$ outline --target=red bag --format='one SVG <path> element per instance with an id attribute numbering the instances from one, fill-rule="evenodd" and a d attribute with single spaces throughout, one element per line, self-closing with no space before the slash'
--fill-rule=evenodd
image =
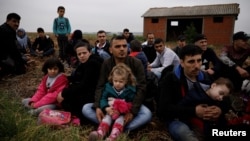
<path id="1" fill-rule="evenodd" d="M 39 114 L 38 119 L 38 124 L 56 125 L 65 125 L 70 123 L 71 119 L 71 113 L 69 112 L 57 110 L 45 109 Z"/>

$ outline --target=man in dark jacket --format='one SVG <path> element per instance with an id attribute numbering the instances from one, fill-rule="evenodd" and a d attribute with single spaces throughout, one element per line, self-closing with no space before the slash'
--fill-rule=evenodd
<path id="1" fill-rule="evenodd" d="M 126 40 L 129 45 L 131 41 L 135 39 L 134 35 L 132 34 L 134 33 L 129 32 L 129 29 L 125 28 L 123 31 L 122 37 L 123 36 Z"/>
<path id="2" fill-rule="evenodd" d="M 87 104 L 84 105 L 82 111 L 84 115 L 85 116 L 92 121 L 96 123 L 100 122 L 104 116 L 104 114 L 100 108 L 99 103 L 104 86 L 108 79 L 109 74 L 114 66 L 119 63 L 124 63 L 130 67 L 132 71 L 136 78 L 137 82 L 136 89 L 137 93 L 132 103 L 132 107 L 131 112 L 126 114 L 124 119 L 125 125 L 126 123 L 125 130 L 128 131 L 133 130 L 147 123 L 151 120 L 152 114 L 148 108 L 142 104 L 143 101 L 146 88 L 146 79 L 143 66 L 140 60 L 137 59 L 133 57 L 128 56 L 127 51 L 128 46 L 127 45 L 126 39 L 122 36 L 115 36 L 111 41 L 110 51 L 112 54 L 111 58 L 105 60 L 101 67 L 100 76 L 96 89 L 95 94 L 95 101 L 93 105 L 93 103 Z"/>
<path id="3" fill-rule="evenodd" d="M 149 63 L 151 63 L 155 60 L 156 56 L 156 51 L 154 47 L 154 45 L 155 37 L 153 33 L 148 33 L 147 36 L 147 41 L 143 42 L 142 45 L 142 50 L 145 54 L 147 58 Z"/>
<path id="4" fill-rule="evenodd" d="M 22 59 L 22 56 L 18 49 L 17 44 L 16 34 L 16 30 L 18 29 L 21 17 L 17 14 L 15 13 L 11 13 L 7 15 L 7 17 L 6 22 L 0 26 L 0 46 L 1 44 L 0 51 L 0 77 L 1 79 L 1 75 L 6 75 L 6 73 L 15 74 L 17 75 L 22 74 L 26 72 L 26 64 L 25 60 Z"/>
<path id="5" fill-rule="evenodd" d="M 107 36 L 105 31 L 103 30 L 99 30 L 97 33 L 97 41 L 96 41 L 97 43 L 93 49 L 92 50 L 93 53 L 98 55 L 104 59 L 104 60 L 110 58 L 111 55 L 109 51 L 110 44 L 108 40 L 107 41 Z"/>
<path id="6" fill-rule="evenodd" d="M 221 76 L 222 63 L 216 54 L 213 49 L 208 47 L 207 38 L 204 34 L 197 34 L 194 38 L 194 44 L 198 46 L 203 50 L 202 57 L 202 64 L 201 69 L 205 71 L 209 74 L 214 76 L 214 79 L 219 78 L 217 77 Z M 209 65 L 212 64 L 212 66 Z"/>
<path id="7" fill-rule="evenodd" d="M 226 113 L 227 107 L 225 101 L 225 106 L 219 107 L 215 105 L 206 105 L 206 103 L 201 103 L 191 106 L 181 105 L 181 102 L 183 102 L 185 95 L 194 97 L 199 95 L 200 90 L 205 90 L 205 87 L 210 86 L 211 82 L 211 79 L 208 74 L 200 70 L 202 63 L 202 50 L 198 46 L 192 45 L 188 45 L 183 47 L 180 54 L 181 64 L 173 70 L 173 66 L 170 66 L 164 69 L 160 82 L 159 87 L 159 96 L 157 102 L 157 116 L 167 124 L 168 129 L 170 133 L 176 141 L 183 140 L 198 141 L 197 136 L 193 132 L 193 126 L 199 129 L 203 128 L 196 123 L 193 123 L 190 119 L 194 118 L 198 119 L 202 124 L 207 121 L 209 122 L 216 121 L 222 117 L 224 110 Z"/>
<path id="8" fill-rule="evenodd" d="M 241 31 L 236 33 L 233 35 L 233 41 L 232 45 L 228 45 L 223 48 L 220 55 L 220 59 L 221 59 L 224 65 L 223 67 L 224 67 L 222 71 L 222 76 L 229 78 L 233 83 L 235 88 L 235 91 L 238 92 L 241 90 L 241 87 L 244 80 L 250 78 L 250 66 L 244 66 L 244 63 L 250 55 L 250 45 L 248 42 L 248 41 L 250 38 L 245 32 Z"/>
<path id="9" fill-rule="evenodd" d="M 35 40 L 32 46 L 33 52 L 32 50 L 32 55 L 44 57 L 42 56 L 48 56 L 54 54 L 55 50 L 54 49 L 54 43 L 52 39 L 47 35 L 45 35 L 44 30 L 43 28 L 38 28 L 37 30 L 38 36 Z"/>

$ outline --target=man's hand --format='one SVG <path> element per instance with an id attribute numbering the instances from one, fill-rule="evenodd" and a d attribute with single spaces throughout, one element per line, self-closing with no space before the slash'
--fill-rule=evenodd
<path id="1" fill-rule="evenodd" d="M 204 120 L 208 120 L 213 121 L 217 119 L 218 119 L 221 114 L 221 112 L 222 112 L 220 108 L 216 106 L 208 106 L 204 104 L 199 104 L 201 105 L 197 105 L 196 108 L 196 113 L 197 117 L 198 117 Z"/>
<path id="2" fill-rule="evenodd" d="M 204 71 L 211 75 L 215 74 L 214 73 L 214 70 L 210 68 Z"/>
<path id="3" fill-rule="evenodd" d="M 197 105 L 195 109 L 196 111 L 196 116 L 202 119 L 203 119 L 203 117 L 205 113 L 207 106 L 206 104 L 200 104 L 198 105 Z"/>
<path id="4" fill-rule="evenodd" d="M 96 108 L 96 115 L 99 122 L 101 122 L 104 116 L 104 115 L 101 109 L 100 108 Z"/>
<path id="5" fill-rule="evenodd" d="M 128 113 L 124 115 L 124 125 L 125 125 L 130 122 L 133 118 L 133 114 L 132 113 Z"/>
<path id="6" fill-rule="evenodd" d="M 236 69 L 241 76 L 241 77 L 245 78 L 249 77 L 249 73 L 244 69 L 238 66 L 237 65 Z"/>
<path id="7" fill-rule="evenodd" d="M 205 115 L 204 113 L 203 118 L 205 120 L 209 120 L 213 121 L 218 119 L 222 112 L 220 108 L 216 106 L 208 106 L 205 111 Z"/>

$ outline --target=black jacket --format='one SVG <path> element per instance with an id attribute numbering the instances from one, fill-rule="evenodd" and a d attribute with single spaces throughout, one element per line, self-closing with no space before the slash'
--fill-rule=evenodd
<path id="1" fill-rule="evenodd" d="M 184 121 L 190 118 L 190 117 L 194 117 L 196 116 L 195 109 L 196 105 L 181 105 L 180 103 L 183 98 L 187 93 L 188 89 L 188 85 L 183 70 L 180 66 L 174 70 L 172 70 L 174 66 L 169 66 L 164 69 L 168 71 L 167 72 L 163 71 L 163 76 L 160 81 L 159 84 L 159 96 L 157 100 L 157 114 L 159 118 L 165 121 L 172 120 L 177 118 L 180 120 Z M 198 76 L 197 75 L 197 80 L 202 83 L 210 85 L 212 81 L 211 77 L 202 71 L 201 70 Z M 229 107 L 227 99 L 226 100 L 221 102 L 220 109 L 221 107 L 224 114 L 227 111 Z M 208 104 L 206 103 L 196 103 L 199 104 Z"/>
<path id="2" fill-rule="evenodd" d="M 40 37 L 37 37 L 34 42 L 32 46 L 32 47 L 34 50 L 38 49 L 39 51 L 43 51 L 45 52 L 49 50 L 50 48 L 54 48 L 54 44 L 53 40 L 48 36 L 46 34 L 44 38 Z"/>
<path id="3" fill-rule="evenodd" d="M 16 65 L 10 68 L 5 68 L 12 73 L 17 74 L 21 74 L 25 73 L 26 69 L 25 67 L 26 63 L 25 60 L 22 59 L 22 56 L 18 49 L 16 35 L 16 31 L 11 28 L 7 23 L 5 23 L 0 26 L 0 59 L 1 61 L 6 59 L 8 56 L 14 60 L 15 64 Z"/>
<path id="4" fill-rule="evenodd" d="M 99 78 L 99 73 L 101 65 L 103 61 L 100 57 L 95 55 L 91 55 L 88 60 L 87 62 L 79 64 L 79 65 L 73 73 L 72 71 L 72 75 L 68 77 L 70 83 L 68 88 L 65 88 L 62 92 L 62 96 L 64 99 L 62 102 L 62 107 L 66 110 L 71 112 L 76 115 L 80 117 L 82 115 L 81 111 L 84 104 L 94 102 L 94 97 L 96 85 Z"/>

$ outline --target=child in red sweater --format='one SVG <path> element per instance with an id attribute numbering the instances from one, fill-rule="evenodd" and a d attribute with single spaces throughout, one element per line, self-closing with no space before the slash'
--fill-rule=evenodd
<path id="1" fill-rule="evenodd" d="M 30 109 L 29 112 L 32 116 L 33 115 L 37 116 L 43 110 L 47 108 L 52 109 L 56 109 L 58 105 L 57 100 L 57 95 L 61 92 L 63 88 L 67 87 L 68 83 L 67 76 L 63 73 L 64 71 L 64 67 L 60 60 L 55 58 L 49 58 L 44 64 L 42 68 L 42 70 L 45 74 L 34 95 L 30 98 L 26 98 L 22 100 L 22 104 L 27 108 Z"/>

